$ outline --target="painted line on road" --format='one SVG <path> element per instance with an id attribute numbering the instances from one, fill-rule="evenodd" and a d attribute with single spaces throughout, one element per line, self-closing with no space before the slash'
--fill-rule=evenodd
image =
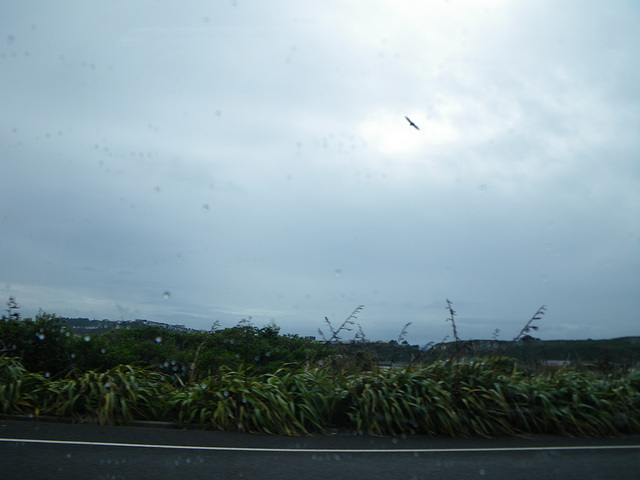
<path id="1" fill-rule="evenodd" d="M 5 442 L 29 444 L 50 444 L 59 445 L 82 446 L 122 447 L 135 448 L 162 449 L 220 451 L 253 452 L 282 453 L 460 453 L 483 452 L 519 452 L 552 451 L 610 450 L 640 449 L 640 445 L 590 445 L 523 447 L 488 447 L 466 448 L 419 448 L 405 449 L 401 448 L 379 449 L 344 449 L 298 448 L 274 448 L 252 447 L 214 446 L 147 444 L 129 443 L 99 442 L 35 439 L 9 438 L 0 438 L 0 442 Z"/>

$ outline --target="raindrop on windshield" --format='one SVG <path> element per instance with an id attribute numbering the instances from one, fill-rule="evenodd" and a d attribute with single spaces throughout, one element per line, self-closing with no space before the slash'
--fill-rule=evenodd
<path id="1" fill-rule="evenodd" d="M 171 296 L 169 291 L 165 291 L 164 293 L 163 291 L 162 297 L 166 300 L 168 300 L 170 297 Z"/>

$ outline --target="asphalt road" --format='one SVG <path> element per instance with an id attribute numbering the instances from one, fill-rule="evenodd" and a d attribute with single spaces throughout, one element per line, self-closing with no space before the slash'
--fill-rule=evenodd
<path id="1" fill-rule="evenodd" d="M 550 436 L 537 436 L 530 438 L 462 439 L 416 436 L 390 438 L 344 435 L 309 437 L 277 437 L 165 428 L 111 427 L 0 419 L 0 480 L 71 479 L 304 479 L 499 479 L 563 479 L 640 479 L 640 436 L 605 439 L 572 439 Z"/>

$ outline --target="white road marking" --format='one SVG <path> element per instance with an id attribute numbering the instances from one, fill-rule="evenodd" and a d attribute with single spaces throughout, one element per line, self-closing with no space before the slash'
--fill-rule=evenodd
<path id="1" fill-rule="evenodd" d="M 86 446 L 125 447 L 134 448 L 193 450 L 224 451 L 286 453 L 459 453 L 482 452 L 511 452 L 556 451 L 607 450 L 640 449 L 640 445 L 594 445 L 519 447 L 489 447 L 467 448 L 419 448 L 405 449 L 401 448 L 379 449 L 332 449 L 310 448 L 273 448 L 251 447 L 213 446 L 146 444 L 101 442 L 32 439 L 10 438 L 0 438 L 0 442 Z"/>

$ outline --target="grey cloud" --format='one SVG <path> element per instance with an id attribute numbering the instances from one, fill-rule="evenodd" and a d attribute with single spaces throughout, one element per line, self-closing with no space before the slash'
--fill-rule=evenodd
<path id="1" fill-rule="evenodd" d="M 0 7 L 0 30 L 13 38 L 0 46 L 2 100 L 6 114 L 0 119 L 2 168 L 0 259 L 4 296 L 15 295 L 26 311 L 105 318 L 138 317 L 207 329 L 216 318 L 229 325 L 249 315 L 259 324 L 274 320 L 286 331 L 314 335 L 326 316 L 338 320 L 363 303 L 361 322 L 369 338 L 396 338 L 405 322 L 413 322 L 408 339 L 419 344 L 447 336 L 445 297 L 456 302 L 462 335 L 488 338 L 497 327 L 507 339 L 543 303 L 550 307 L 540 334 L 546 338 L 605 337 L 633 334 L 638 310 L 639 207 L 637 57 L 636 9 L 533 2 L 515 6 L 472 6 L 455 12 L 425 4 L 412 13 L 388 4 L 358 6 L 358 22 L 350 21 L 355 7 L 338 4 L 306 6 L 284 1 L 277 10 L 261 4 L 153 6 L 42 5 L 37 8 Z M 409 136 L 404 114 L 421 124 L 420 137 Z"/>

